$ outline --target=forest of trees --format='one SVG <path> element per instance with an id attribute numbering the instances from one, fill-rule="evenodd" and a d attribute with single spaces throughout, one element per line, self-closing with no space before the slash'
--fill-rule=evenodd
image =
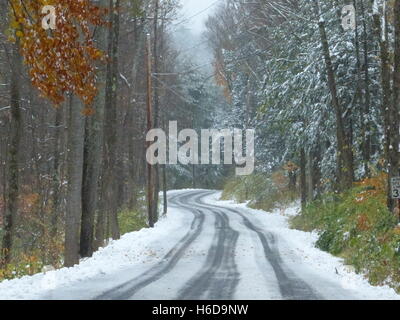
<path id="1" fill-rule="evenodd" d="M 146 137 L 149 128 L 167 128 L 169 120 L 177 120 L 180 128 L 257 128 L 257 172 L 270 173 L 285 166 L 293 186 L 300 185 L 302 203 L 315 199 L 327 191 L 343 192 L 351 188 L 354 182 L 382 173 L 387 175 L 387 207 L 393 211 L 397 204 L 390 196 L 391 178 L 399 176 L 400 112 L 400 0 L 256 0 L 248 3 L 238 0 L 219 0 L 215 12 L 207 19 L 204 37 L 213 52 L 212 73 L 203 72 L 190 57 L 192 52 L 180 52 L 174 44 L 174 38 L 183 28 L 179 15 L 180 2 L 176 0 L 9 0 L 0 2 L 0 224 L 1 249 L 0 270 L 10 270 L 19 263 L 70 267 L 78 263 L 80 258 L 89 257 L 109 240 L 120 238 L 119 212 L 126 209 L 134 210 L 143 205 L 142 198 L 149 197 L 148 222 L 151 228 L 160 215 L 166 212 L 166 190 L 188 187 L 218 188 L 232 170 L 218 166 L 148 166 L 145 159 Z M 55 30 L 42 28 L 43 5 L 54 5 L 57 10 L 57 24 Z M 355 9 L 355 28 L 344 30 L 342 7 L 351 4 Z"/>
<path id="2" fill-rule="evenodd" d="M 387 199 L 389 209 L 394 210 L 398 203 L 391 198 L 391 178 L 399 177 L 399 156 L 400 22 L 400 1 L 385 0 L 321 1 L 292 0 L 243 2 L 232 0 L 225 3 L 207 22 L 208 31 L 207 36 L 214 50 L 218 83 L 223 86 L 232 106 L 229 117 L 225 117 L 225 123 L 239 127 L 257 127 L 258 146 L 257 151 L 258 171 L 270 172 L 291 162 L 295 180 L 298 171 L 302 192 L 301 196 L 303 204 L 327 191 L 344 192 L 352 187 L 353 183 L 380 173 L 388 174 Z M 354 9 L 355 28 L 344 28 L 345 19 L 352 13 L 342 9 L 351 4 Z"/>
<path id="3" fill-rule="evenodd" d="M 183 54 L 177 51 L 172 37 L 182 26 L 178 18 L 179 1 L 170 0 L 86 0 L 82 1 L 70 0 L 38 1 L 34 0 L 11 0 L 0 2 L 0 191 L 0 224 L 1 250 L 0 267 L 5 277 L 13 277 L 10 273 L 18 265 L 30 265 L 26 273 L 37 272 L 42 265 L 73 266 L 80 258 L 89 257 L 109 240 L 121 237 L 118 214 L 121 210 L 138 210 L 146 214 L 146 208 L 141 200 L 145 196 L 147 179 L 146 158 L 147 108 L 149 99 L 153 108 L 151 126 L 157 128 L 166 128 L 170 119 L 178 121 L 180 127 L 208 127 L 213 125 L 215 104 L 224 105 L 224 99 L 208 74 L 204 74 L 189 58 L 190 52 Z M 152 197 L 157 204 L 159 191 L 186 186 L 210 186 L 216 173 L 192 179 L 196 171 L 190 166 L 165 167 L 153 167 Z M 41 11 L 44 5 L 53 5 L 56 9 L 56 29 L 44 30 L 42 23 L 45 16 Z M 148 221 L 151 227 L 163 210 L 154 205 Z M 152 71 L 148 87 L 148 60 Z M 202 170 L 216 171 L 209 168 L 198 168 Z"/>

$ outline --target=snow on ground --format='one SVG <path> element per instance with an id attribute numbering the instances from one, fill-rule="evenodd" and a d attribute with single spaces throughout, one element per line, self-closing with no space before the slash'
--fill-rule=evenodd
<path id="1" fill-rule="evenodd" d="M 170 208 L 167 218 L 163 218 L 159 221 L 154 229 L 143 229 L 137 232 L 130 233 L 125 235 L 118 241 L 111 241 L 107 247 L 103 248 L 96 252 L 92 258 L 82 260 L 80 264 L 72 268 L 64 268 L 51 272 L 37 274 L 33 276 L 26 276 L 20 279 L 6 280 L 0 283 L 0 300 L 40 299 L 44 293 L 51 290 L 55 290 L 99 276 L 103 275 L 105 276 L 114 274 L 121 270 L 130 267 L 134 264 L 144 264 L 146 265 L 159 262 L 175 243 L 187 232 L 187 228 L 182 228 L 182 225 L 188 225 L 188 229 L 191 225 L 185 221 L 189 218 L 181 211 L 175 208 Z M 187 191 L 189 190 L 169 191 L 169 196 Z M 166 239 L 172 240 L 167 244 Z M 157 251 L 153 250 L 157 247 Z"/>
<path id="2" fill-rule="evenodd" d="M 279 249 L 283 260 L 295 271 L 303 277 L 308 282 L 314 284 L 317 288 L 319 283 L 326 283 L 325 279 L 334 284 L 339 284 L 342 288 L 351 292 L 360 299 L 372 300 L 400 300 L 400 296 L 393 289 L 388 286 L 376 287 L 371 285 L 363 275 L 357 274 L 352 270 L 353 268 L 344 264 L 343 260 L 334 256 L 315 247 L 319 235 L 315 232 L 311 233 L 290 229 L 288 221 L 290 217 L 298 214 L 300 210 L 300 204 L 294 205 L 284 210 L 280 209 L 270 213 L 260 210 L 255 210 L 248 207 L 246 203 L 239 204 L 233 201 L 220 201 L 221 192 L 218 192 L 205 199 L 206 203 L 227 207 L 235 208 L 247 213 L 257 220 L 264 229 L 270 231 L 277 236 Z M 327 294 L 335 297 L 334 292 L 329 292 L 330 288 L 324 288 Z"/>
<path id="3" fill-rule="evenodd" d="M 160 262 L 165 255 L 189 230 L 192 218 L 179 209 L 170 207 L 168 216 L 160 220 L 154 229 L 145 229 L 125 235 L 118 241 L 113 241 L 106 247 L 95 253 L 92 258 L 83 260 L 78 266 L 8 281 L 0 282 L 0 299 L 44 299 L 49 292 L 56 293 L 67 287 L 74 288 L 79 291 L 83 299 L 93 297 L 97 291 L 115 287 L 116 280 L 122 282 L 124 277 L 131 277 L 132 273 L 139 274 Z M 308 233 L 290 229 L 288 225 L 288 218 L 299 213 L 298 205 L 290 208 L 269 213 L 263 211 L 250 209 L 244 204 L 237 204 L 232 201 L 218 201 L 221 193 L 216 192 L 204 199 L 206 203 L 238 209 L 245 214 L 262 229 L 272 233 L 276 238 L 275 245 L 278 249 L 282 259 L 286 265 L 312 286 L 319 289 L 323 295 L 332 299 L 345 299 L 349 297 L 355 297 L 361 299 L 400 299 L 393 289 L 386 287 L 372 287 L 362 275 L 355 274 L 350 267 L 344 265 L 342 260 L 314 247 L 318 236 L 316 233 Z M 256 299 L 261 296 L 265 297 L 265 291 L 260 287 L 261 292 L 256 292 L 257 285 L 248 285 L 253 282 L 264 283 L 262 277 L 251 272 L 246 272 L 247 261 L 238 261 L 242 278 L 238 288 L 241 292 L 254 291 L 246 296 Z M 254 254 L 260 250 L 245 250 L 258 242 L 255 236 L 254 243 L 248 244 L 239 239 L 238 249 L 244 252 L 248 252 L 249 261 L 263 261 L 262 256 L 254 260 Z M 240 219 L 232 219 L 234 229 L 252 234 L 240 223 Z M 275 282 L 270 279 L 268 283 L 272 292 L 280 292 Z M 191 190 L 169 191 L 169 196 L 186 192 Z M 271 299 L 279 299 L 278 295 L 269 297 Z M 87 282 L 91 283 L 91 289 L 87 288 Z M 212 239 L 212 235 L 206 238 Z"/>

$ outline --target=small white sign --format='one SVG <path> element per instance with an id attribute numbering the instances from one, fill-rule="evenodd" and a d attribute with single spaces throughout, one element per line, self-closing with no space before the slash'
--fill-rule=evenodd
<path id="1" fill-rule="evenodd" d="M 391 179 L 392 193 L 392 198 L 395 199 L 400 199 L 400 177 L 396 177 Z"/>

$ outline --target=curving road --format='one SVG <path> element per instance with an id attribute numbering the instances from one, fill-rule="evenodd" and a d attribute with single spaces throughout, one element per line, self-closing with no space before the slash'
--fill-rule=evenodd
<path id="1" fill-rule="evenodd" d="M 113 277 L 94 279 L 90 283 L 83 283 L 73 288 L 66 288 L 62 291 L 53 292 L 46 298 L 61 299 L 69 297 L 87 299 L 108 300 L 179 299 L 186 300 L 282 299 L 286 300 L 349 299 L 353 298 L 351 293 L 336 283 L 332 283 L 310 270 L 304 273 L 306 266 L 296 269 L 286 263 L 280 249 L 280 239 L 272 232 L 260 227 L 257 217 L 237 209 L 206 203 L 205 199 L 216 192 L 199 190 L 173 194 L 169 198 L 169 207 L 178 209 L 185 214 L 188 224 L 182 226 L 181 238 L 177 238 L 166 255 L 156 263 L 141 269 L 134 268 Z"/>

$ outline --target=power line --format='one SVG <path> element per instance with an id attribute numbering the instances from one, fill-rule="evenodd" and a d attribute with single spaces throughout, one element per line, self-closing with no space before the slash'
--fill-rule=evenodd
<path id="1" fill-rule="evenodd" d="M 191 102 L 180 94 L 173 89 L 167 84 L 165 82 L 158 78 L 153 74 L 152 77 L 158 81 L 162 84 L 163 84 L 166 89 L 173 93 L 183 101 L 189 104 L 192 104 L 192 102 Z"/>
<path id="2" fill-rule="evenodd" d="M 234 24 L 233 27 L 238 27 L 243 24 L 246 20 L 247 19 L 256 11 L 257 11 L 257 9 L 253 9 L 248 15 L 244 15 L 241 19 Z M 192 47 L 179 52 L 179 56 L 180 55 L 186 52 L 194 49 L 210 41 L 208 40 L 206 40 L 199 43 Z M 239 35 L 234 38 L 238 38 L 242 35 Z M 216 1 L 217 2 L 220 0 Z"/>
<path id="3" fill-rule="evenodd" d="M 249 14 L 250 15 L 245 15 L 238 21 L 234 24 L 234 27 L 238 27 L 248 19 L 257 9 L 253 9 Z M 209 42 L 209 40 L 205 40 L 197 44 L 192 47 L 185 49 L 184 49 L 178 53 L 180 55 L 189 51 L 197 48 L 200 46 Z M 181 24 L 186 21 L 187 21 L 196 16 L 207 10 L 211 7 L 213 6 L 221 0 L 217 0 L 207 8 L 201 11 L 193 16 L 186 19 L 176 24 L 175 26 L 177 26 Z M 238 38 L 240 36 L 239 34 Z"/>
<path id="4" fill-rule="evenodd" d="M 193 68 L 186 71 L 179 72 L 173 73 L 159 73 L 157 74 L 153 73 L 153 75 L 163 76 L 176 75 L 184 75 L 198 70 L 206 66 L 214 64 L 214 61 L 205 64 L 193 67 Z M 261 54 L 265 53 L 270 50 L 268 49 L 260 51 L 247 55 L 243 57 L 238 58 L 227 62 L 230 64 L 231 63 L 239 62 L 247 59 L 248 58 Z"/>
<path id="5" fill-rule="evenodd" d="M 199 43 L 194 46 L 183 50 L 184 51 L 179 51 L 179 54 L 182 54 L 186 52 L 194 49 L 197 48 L 206 43 L 208 43 L 208 40 L 204 40 L 206 41 L 203 41 Z"/>
<path id="6" fill-rule="evenodd" d="M 217 0 L 214 2 L 206 8 L 191 16 L 172 26 L 176 27 L 184 23 L 189 21 L 194 18 L 208 10 L 212 7 L 216 5 L 217 3 L 221 1 L 222 0 Z"/>
<path id="7" fill-rule="evenodd" d="M 194 67 L 185 71 L 173 73 L 153 73 L 153 76 L 171 76 L 184 75 L 198 70 L 204 67 L 214 64 L 214 61 L 208 63 L 197 66 Z M 242 61 L 254 56 L 267 52 L 270 49 L 265 49 L 267 50 L 258 51 L 248 55 L 230 61 L 227 63 L 234 63 Z M 258 9 L 253 9 L 249 14 L 245 15 L 235 23 L 234 22 L 234 27 L 237 27 L 241 25 L 246 22 L 246 20 Z M 178 23 L 174 26 L 177 26 L 197 16 L 210 8 L 219 2 L 221 0 L 217 0 L 205 9 L 190 17 L 185 20 Z M 209 42 L 206 40 L 196 45 L 181 52 L 178 54 L 181 54 L 194 49 L 198 47 L 203 44 Z M 162 82 L 160 79 L 156 78 L 158 81 Z M 214 75 L 206 78 L 209 79 Z M 165 83 L 162 84 L 166 85 Z M 177 94 L 176 92 L 173 93 Z"/>

